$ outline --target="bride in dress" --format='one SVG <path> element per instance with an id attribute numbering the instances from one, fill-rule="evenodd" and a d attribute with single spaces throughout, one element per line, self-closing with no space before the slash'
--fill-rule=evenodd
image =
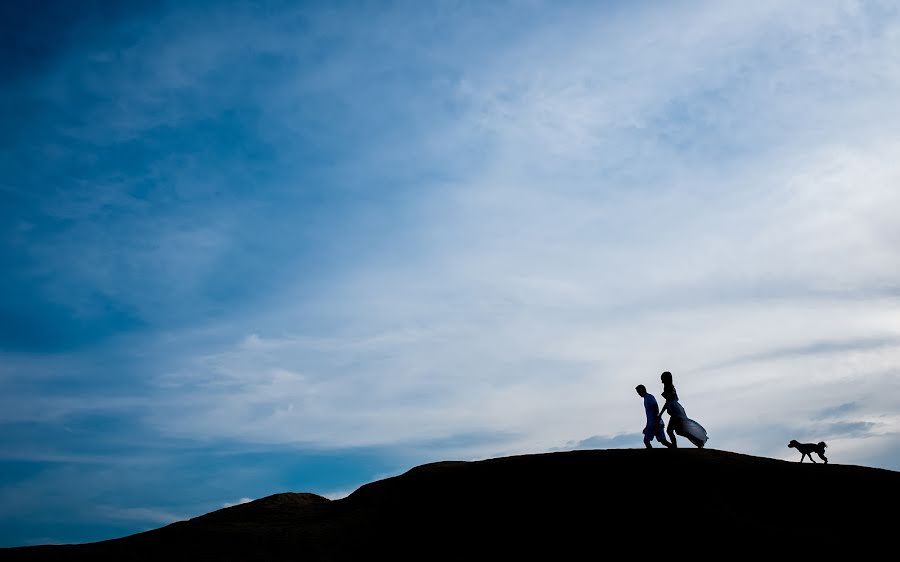
<path id="1" fill-rule="evenodd" d="M 661 378 L 664 389 L 661 395 L 666 401 L 660 411 L 660 418 L 664 412 L 668 411 L 670 416 L 667 431 L 673 447 L 677 447 L 676 434 L 683 436 L 698 448 L 703 448 L 708 439 L 707 431 L 697 422 L 687 417 L 686 413 L 678 398 L 677 392 L 674 386 L 671 373 L 667 371 L 662 373 Z"/>

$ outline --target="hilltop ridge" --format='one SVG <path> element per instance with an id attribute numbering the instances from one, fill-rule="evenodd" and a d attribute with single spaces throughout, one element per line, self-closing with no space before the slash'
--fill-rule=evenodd
<path id="1" fill-rule="evenodd" d="M 679 544 L 696 545 L 684 554 L 703 559 L 723 555 L 711 547 L 729 547 L 732 555 L 765 548 L 778 555 L 797 547 L 797 540 L 826 542 L 830 553 L 841 548 L 874 552 L 891 543 L 893 517 L 881 514 L 900 505 L 900 472 L 851 465 L 798 463 L 711 449 L 665 449 L 659 448 L 570 451 L 505 457 L 470 462 L 450 461 L 419 465 L 401 475 L 365 484 L 345 498 L 333 501 L 311 493 L 280 493 L 128 537 L 79 545 L 25 547 L 0 550 L 3 560 L 264 560 L 459 559 L 569 557 L 586 551 L 595 557 L 607 550 L 645 545 L 655 553 Z"/>

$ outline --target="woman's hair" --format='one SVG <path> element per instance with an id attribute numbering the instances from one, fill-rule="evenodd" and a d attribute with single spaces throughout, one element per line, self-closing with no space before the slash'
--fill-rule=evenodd
<path id="1" fill-rule="evenodd" d="M 677 392 L 672 381 L 672 375 L 670 371 L 666 371 L 661 374 L 661 379 L 663 383 L 663 387 L 664 389 L 661 395 L 667 400 L 678 400 Z"/>

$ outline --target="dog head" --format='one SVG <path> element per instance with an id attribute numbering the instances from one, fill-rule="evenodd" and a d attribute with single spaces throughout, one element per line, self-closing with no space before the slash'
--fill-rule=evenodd
<path id="1" fill-rule="evenodd" d="M 795 440 L 791 440 L 788 445 L 789 448 L 795 448 L 800 444 L 799 442 Z"/>

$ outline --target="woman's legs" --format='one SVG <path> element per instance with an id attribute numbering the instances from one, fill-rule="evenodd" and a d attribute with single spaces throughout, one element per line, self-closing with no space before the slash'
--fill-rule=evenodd
<path id="1" fill-rule="evenodd" d="M 673 425 L 670 419 L 670 424 L 667 429 L 667 433 L 673 449 L 678 447 Z"/>

